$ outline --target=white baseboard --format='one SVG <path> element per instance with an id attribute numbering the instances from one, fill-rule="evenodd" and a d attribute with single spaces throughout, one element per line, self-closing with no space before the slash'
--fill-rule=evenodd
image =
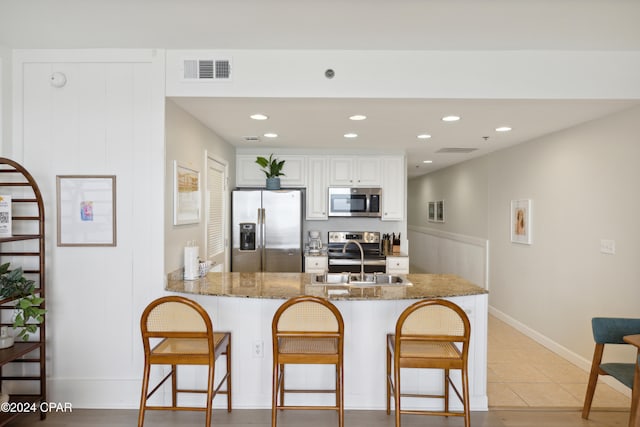
<path id="1" fill-rule="evenodd" d="M 512 327 L 573 364 L 589 373 L 591 368 L 591 360 L 588 360 L 527 326 L 508 315 L 489 305 L 489 314 L 508 324 Z M 629 397 L 631 397 L 631 390 L 613 378 L 606 376 L 602 376 L 599 380 L 604 382 L 611 387 Z"/>

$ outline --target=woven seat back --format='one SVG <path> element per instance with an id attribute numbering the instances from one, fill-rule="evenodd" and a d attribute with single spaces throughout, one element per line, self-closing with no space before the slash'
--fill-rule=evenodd
<path id="1" fill-rule="evenodd" d="M 464 336 L 465 332 L 465 327 L 464 322 L 458 313 L 449 307 L 438 305 L 422 306 L 416 309 L 406 318 L 402 326 L 401 333 L 404 335 L 432 335 L 455 336 Z"/>
<path id="2" fill-rule="evenodd" d="M 170 301 L 161 303 L 153 308 L 149 313 L 147 319 L 147 330 L 150 332 L 207 332 L 207 326 L 203 316 L 195 308 L 181 302 Z"/>
<path id="3" fill-rule="evenodd" d="M 282 331 L 328 332 L 339 332 L 339 324 L 334 313 L 327 307 L 321 304 L 310 301 L 303 301 L 290 306 L 286 310 L 282 312 L 277 323 L 277 330 Z"/>

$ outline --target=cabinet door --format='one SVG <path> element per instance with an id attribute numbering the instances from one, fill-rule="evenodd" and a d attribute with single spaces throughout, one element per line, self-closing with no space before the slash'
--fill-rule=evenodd
<path id="1" fill-rule="evenodd" d="M 265 187 L 266 178 L 259 165 L 255 163 L 257 155 L 236 155 L 236 187 Z"/>
<path id="2" fill-rule="evenodd" d="M 280 155 L 276 157 L 280 160 L 285 160 L 283 171 L 286 175 L 280 177 L 282 186 L 291 187 L 306 187 L 306 156 Z"/>
<path id="3" fill-rule="evenodd" d="M 330 160 L 330 172 L 329 183 L 333 186 L 354 186 L 353 177 L 354 172 L 353 167 L 353 158 L 349 157 L 332 157 Z"/>
<path id="4" fill-rule="evenodd" d="M 266 177 L 259 165 L 255 163 L 257 155 L 253 154 L 240 154 L 236 156 L 236 187 L 265 187 L 266 183 Z M 273 154 L 279 160 L 286 160 L 282 171 L 285 175 L 280 177 L 281 186 L 286 187 L 304 187 L 306 184 L 306 157 L 294 155 L 283 155 Z"/>
<path id="5" fill-rule="evenodd" d="M 396 221 L 400 221 L 404 219 L 406 206 L 406 174 L 405 161 L 403 156 L 385 156 L 380 159 L 383 166 L 382 175 L 382 186 L 383 190 L 382 199 L 382 220 Z"/>
<path id="6" fill-rule="evenodd" d="M 398 257 L 388 256 L 386 259 L 386 274 L 409 274 L 409 257 Z"/>
<path id="7" fill-rule="evenodd" d="M 358 157 L 354 159 L 355 166 L 354 186 L 370 187 L 376 187 L 381 185 L 381 177 L 382 173 L 381 166 L 382 162 L 380 157 L 376 156 L 377 157 Z"/>
<path id="8" fill-rule="evenodd" d="M 317 273 L 319 274 L 324 273 L 328 270 L 328 258 L 325 256 L 305 256 L 305 273 Z"/>
<path id="9" fill-rule="evenodd" d="M 307 183 L 306 206 L 306 220 L 328 220 L 327 209 L 328 198 L 327 183 L 327 160 L 323 157 L 309 157 L 307 165 Z"/>

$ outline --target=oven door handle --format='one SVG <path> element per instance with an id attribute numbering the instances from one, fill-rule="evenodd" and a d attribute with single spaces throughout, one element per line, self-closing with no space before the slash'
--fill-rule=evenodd
<path id="1" fill-rule="evenodd" d="M 360 265 L 360 260 L 352 259 L 329 259 L 329 265 Z M 364 259 L 364 265 L 386 265 L 386 260 L 368 260 Z"/>

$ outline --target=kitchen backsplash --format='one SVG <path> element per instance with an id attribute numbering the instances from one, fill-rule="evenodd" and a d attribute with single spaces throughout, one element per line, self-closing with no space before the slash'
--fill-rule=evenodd
<path id="1" fill-rule="evenodd" d="M 315 230 L 320 231 L 320 236 L 324 245 L 327 243 L 327 235 L 329 231 L 375 231 L 380 232 L 381 236 L 385 234 L 401 233 L 403 240 L 407 234 L 407 230 L 402 228 L 405 222 L 385 221 L 375 218 L 332 218 L 326 221 L 303 221 L 303 242 L 306 244 L 308 240 L 308 230 Z M 402 243 L 403 247 L 406 244 Z"/>

